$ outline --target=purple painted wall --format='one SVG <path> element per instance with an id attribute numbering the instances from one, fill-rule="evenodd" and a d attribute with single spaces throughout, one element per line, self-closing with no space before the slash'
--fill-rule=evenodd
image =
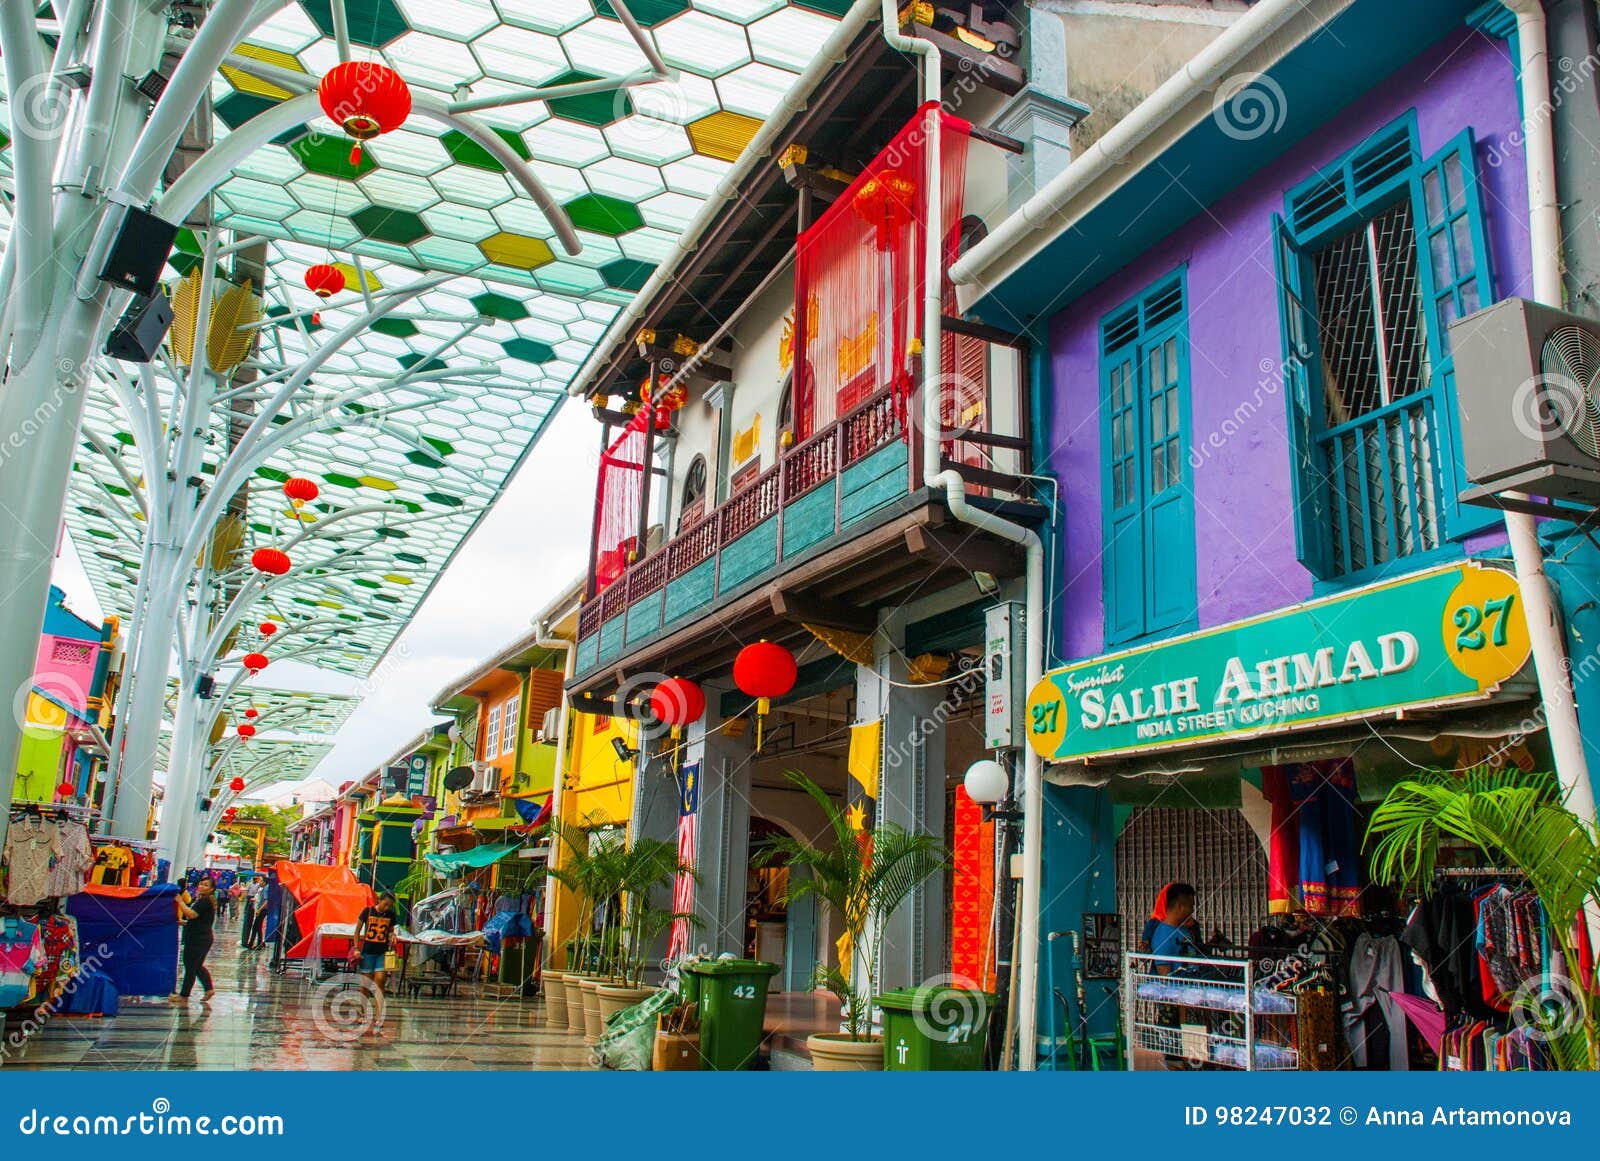
<path id="1" fill-rule="evenodd" d="M 1474 132 L 1498 296 L 1528 294 L 1530 264 L 1525 173 L 1514 75 L 1504 41 L 1466 31 L 1413 62 L 1223 199 L 1054 317 L 1048 327 L 1053 388 L 1052 467 L 1062 482 L 1064 540 L 1059 585 L 1064 594 L 1057 646 L 1064 661 L 1103 652 L 1101 480 L 1098 331 L 1102 316 L 1184 262 L 1188 264 L 1191 356 L 1191 463 L 1195 498 L 1199 625 L 1206 628 L 1304 600 L 1312 594 L 1312 576 L 1297 562 L 1284 399 L 1281 394 L 1281 340 L 1270 218 L 1283 210 L 1285 192 L 1411 108 L 1416 108 L 1422 156 L 1430 156 L 1469 126 Z"/>

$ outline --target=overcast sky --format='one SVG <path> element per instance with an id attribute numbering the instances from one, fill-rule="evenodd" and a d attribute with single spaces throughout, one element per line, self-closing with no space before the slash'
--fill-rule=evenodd
<path id="1" fill-rule="evenodd" d="M 590 534 L 599 438 L 597 424 L 584 405 L 568 403 L 560 411 L 505 492 L 455 558 L 370 683 L 289 661 L 272 667 L 254 681 L 265 687 L 361 694 L 363 701 L 336 739 L 336 747 L 314 773 L 334 786 L 369 773 L 435 719 L 427 704 L 450 680 L 462 675 L 528 630 L 531 617 L 576 579 L 583 567 Z M 57 563 L 56 578 L 74 610 L 91 619 L 102 615 L 86 577 L 70 548 Z"/>

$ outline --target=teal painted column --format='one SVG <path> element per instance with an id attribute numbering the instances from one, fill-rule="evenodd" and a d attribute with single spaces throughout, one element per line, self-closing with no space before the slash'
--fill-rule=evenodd
<path id="1" fill-rule="evenodd" d="M 1040 919 L 1039 1035 L 1041 1064 L 1049 1059 L 1054 1036 L 1065 1054 L 1067 1032 L 1076 1030 L 1078 1022 L 1075 975 L 1078 966 L 1070 935 L 1049 940 L 1050 932 L 1082 932 L 1085 912 L 1115 912 L 1115 849 L 1117 830 L 1108 791 L 1104 788 L 1062 787 L 1046 784 L 1044 797 L 1042 913 Z M 1118 1027 L 1118 982 L 1114 980 L 1086 980 L 1086 1001 L 1089 1035 L 1111 1035 Z"/>
<path id="2" fill-rule="evenodd" d="M 1582 535 L 1568 535 L 1546 543 L 1546 572 L 1556 588 L 1575 699 L 1591 783 L 1600 771 L 1600 551 Z M 1542 718 L 1529 723 L 1530 730 L 1542 727 Z"/>

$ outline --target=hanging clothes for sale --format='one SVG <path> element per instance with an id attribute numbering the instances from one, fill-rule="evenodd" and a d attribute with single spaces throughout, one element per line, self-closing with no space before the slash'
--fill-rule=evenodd
<path id="1" fill-rule="evenodd" d="M 1299 822 L 1296 804 L 1290 792 L 1284 766 L 1262 768 L 1262 793 L 1271 806 L 1271 821 L 1268 868 L 1268 893 L 1269 913 L 1275 915 L 1289 914 L 1296 909 L 1299 893 Z"/>
<path id="2" fill-rule="evenodd" d="M 51 872 L 62 851 L 59 826 L 53 821 L 31 813 L 13 820 L 9 826 L 4 851 L 5 863 L 8 871 L 7 901 L 17 906 L 32 906 L 50 896 Z"/>
<path id="3" fill-rule="evenodd" d="M 68 915 L 54 914 L 42 918 L 40 925 L 41 954 L 34 972 L 34 995 L 40 1003 L 54 1000 L 77 973 L 79 964 L 79 947 L 76 921 Z"/>
<path id="4" fill-rule="evenodd" d="M 1349 954 L 1350 990 L 1351 1002 L 1344 1011 L 1345 1026 L 1354 1065 L 1358 1069 L 1404 1071 L 1410 1068 L 1406 1018 L 1403 1008 L 1394 1001 L 1393 993 L 1403 992 L 1405 983 L 1404 954 L 1399 940 L 1393 936 L 1376 936 L 1362 931 L 1352 942 Z"/>
<path id="5" fill-rule="evenodd" d="M 1283 893 L 1295 889 L 1301 909 L 1312 915 L 1358 915 L 1360 911 L 1360 858 L 1354 762 L 1347 758 L 1263 768 L 1263 790 L 1273 805 L 1275 870 L 1269 866 L 1269 890 L 1275 881 Z M 1288 852 L 1278 850 L 1277 834 L 1289 832 L 1290 814 L 1280 818 L 1280 804 L 1276 798 L 1279 777 L 1293 807 L 1292 820 L 1299 839 L 1294 871 L 1299 882 L 1290 881 Z M 1286 900 L 1271 899 L 1280 911 L 1292 909 Z"/>
<path id="6" fill-rule="evenodd" d="M 58 853 L 47 880 L 47 892 L 50 897 L 61 897 L 75 894 L 83 889 L 94 862 L 93 849 L 86 825 L 78 820 L 57 822 L 57 841 Z"/>
<path id="7" fill-rule="evenodd" d="M 24 1003 L 34 991 L 34 974 L 43 951 L 39 926 L 17 916 L 0 917 L 0 1009 L 12 1008 Z"/>

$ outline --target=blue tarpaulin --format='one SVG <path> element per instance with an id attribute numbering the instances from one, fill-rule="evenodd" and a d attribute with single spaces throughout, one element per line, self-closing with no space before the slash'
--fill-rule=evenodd
<path id="1" fill-rule="evenodd" d="M 92 886 L 68 898 L 67 911 L 78 923 L 80 957 L 87 961 L 92 955 L 122 996 L 165 996 L 173 992 L 177 977 L 179 929 L 176 904 L 177 885 L 161 884 L 145 888 L 108 888 Z"/>

